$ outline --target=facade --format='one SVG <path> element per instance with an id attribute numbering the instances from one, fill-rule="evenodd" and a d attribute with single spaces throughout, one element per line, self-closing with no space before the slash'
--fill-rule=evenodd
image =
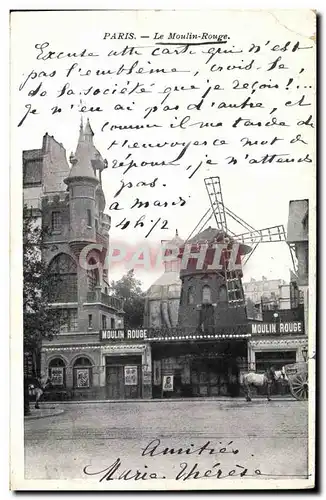
<path id="1" fill-rule="evenodd" d="M 309 212 L 309 203 L 307 199 L 302 200 L 292 200 L 289 204 L 289 211 L 287 233 L 287 242 L 294 252 L 297 260 L 297 266 L 295 280 L 297 285 L 303 296 L 305 315 L 305 323 L 306 331 L 308 327 L 309 295 Z"/>
<path id="2" fill-rule="evenodd" d="M 308 342 L 307 314 L 308 278 L 308 231 L 307 227 L 308 213 L 308 200 L 290 201 L 287 241 L 293 247 L 298 259 L 297 274 L 290 272 L 290 284 L 281 283 L 278 288 L 278 292 L 274 291 L 273 296 L 268 300 L 261 300 L 262 322 L 254 322 L 251 326 L 251 338 L 248 343 L 248 362 L 250 369 L 257 371 L 264 371 L 266 367 L 272 365 L 278 370 L 284 365 L 306 360 L 305 355 L 307 350 Z"/>
<path id="3" fill-rule="evenodd" d="M 280 287 L 286 284 L 284 280 L 280 279 L 269 280 L 263 276 L 261 280 L 256 280 L 252 278 L 249 282 L 244 282 L 243 287 L 246 300 L 247 302 L 248 298 L 253 304 L 259 304 L 262 300 L 266 302 L 277 300 L 280 296 Z"/>
<path id="4" fill-rule="evenodd" d="M 47 229 L 44 239 L 44 259 L 54 280 L 50 307 L 60 310 L 60 331 L 52 341 L 43 340 L 41 356 L 41 369 L 51 376 L 54 387 L 52 393 L 54 398 L 82 399 L 87 398 L 141 397 L 150 394 L 150 383 L 146 377 L 150 359 L 147 346 L 139 336 L 131 335 L 125 339 L 118 336 L 102 335 L 108 329 L 124 330 L 123 300 L 108 294 L 109 285 L 104 256 L 109 244 L 110 217 L 105 213 L 105 199 L 101 184 L 102 174 L 107 164 L 93 143 L 93 132 L 88 120 L 85 127 L 81 124 L 76 152 L 70 156 L 71 169 L 68 164 L 64 147 L 46 133 L 40 150 L 23 151 L 23 173 L 24 203 L 31 208 L 43 227 Z M 91 248 L 94 244 L 102 245 L 104 254 Z"/>
<path id="5" fill-rule="evenodd" d="M 246 369 L 248 327 L 241 281 L 241 273 L 235 274 L 210 269 L 214 259 L 213 245 L 224 239 L 226 235 L 213 228 L 208 228 L 187 242 L 190 247 L 190 253 L 184 262 L 186 247 L 181 245 L 179 258 L 182 263 L 180 271 L 181 289 L 176 328 L 156 328 L 150 323 L 149 337 L 152 347 L 153 373 L 153 397 L 164 397 L 183 396 L 192 397 L 237 395 L 240 391 L 238 382 L 241 371 Z M 202 244 L 208 246 L 203 266 L 197 269 L 197 262 Z M 166 380 L 172 381 L 173 389 L 164 390 Z M 242 244 L 239 250 L 243 254 L 251 250 Z"/>

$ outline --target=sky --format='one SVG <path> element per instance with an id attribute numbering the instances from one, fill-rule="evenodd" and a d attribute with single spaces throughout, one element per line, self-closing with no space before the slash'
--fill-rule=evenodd
<path id="1" fill-rule="evenodd" d="M 43 135 L 47 132 L 65 147 L 68 157 L 76 149 L 81 114 L 85 121 L 88 116 L 94 133 L 94 143 L 104 158 L 108 160 L 109 168 L 103 172 L 102 180 L 106 201 L 106 212 L 112 216 L 111 241 L 123 241 L 130 245 L 142 245 L 146 239 L 154 249 L 158 247 L 161 241 L 171 239 L 177 230 L 181 238 L 186 239 L 210 205 L 204 182 L 205 177 L 220 176 L 225 205 L 257 230 L 278 225 L 287 227 L 289 200 L 313 198 L 314 180 L 313 167 L 305 163 L 287 164 L 283 163 L 250 165 L 240 160 L 237 165 L 229 165 L 225 160 L 226 154 L 244 154 L 239 145 L 239 138 L 249 133 L 230 129 L 178 131 L 149 129 L 140 133 L 103 130 L 103 123 L 145 123 L 142 110 L 146 104 L 147 96 L 132 96 L 125 102 L 134 107 L 134 112 L 114 110 L 114 104 L 123 102 L 120 97 L 110 96 L 91 101 L 83 95 L 83 103 L 102 103 L 105 113 L 81 113 L 77 109 L 80 96 L 74 96 L 74 107 L 69 113 L 52 115 L 48 109 L 58 101 L 52 97 L 68 80 L 62 76 L 71 64 L 71 60 L 41 61 L 36 59 L 35 44 L 47 41 L 52 49 L 77 51 L 86 48 L 106 53 L 110 50 L 121 50 L 129 42 L 121 41 L 103 40 L 103 33 L 120 30 L 154 34 L 163 25 L 157 17 L 150 24 L 148 18 L 118 13 L 98 16 L 85 13 L 77 18 L 75 13 L 56 19 L 57 13 L 42 13 L 44 21 L 25 12 L 25 17 L 13 21 L 14 34 L 20 30 L 21 36 L 13 38 L 12 99 L 12 117 L 13 125 L 12 140 L 15 144 L 12 160 L 18 173 L 21 168 L 21 154 L 23 150 L 41 148 Z M 130 142 L 149 143 L 165 141 L 209 141 L 217 137 L 230 143 L 224 148 L 201 148 L 191 145 L 181 166 L 135 168 L 122 176 L 122 169 L 112 169 L 114 160 L 122 161 L 130 151 L 135 162 L 171 160 L 179 154 L 181 147 L 158 150 L 125 150 L 119 146 L 127 138 Z M 244 268 L 244 280 L 267 278 L 288 280 L 292 263 L 288 246 L 285 242 L 260 244 Z M 163 88 L 169 85 L 190 85 L 189 78 L 180 73 L 177 80 L 173 74 L 169 79 L 130 76 L 130 84 L 137 82 Z M 127 84 L 127 77 L 104 79 L 91 78 L 83 80 L 83 88 L 96 87 L 113 87 Z M 161 265 L 149 271 L 136 270 L 136 274 L 146 290 L 164 270 Z M 168 208 L 152 207 L 146 210 L 129 208 L 137 197 L 143 200 L 169 202 Z M 236 44 L 240 43 L 236 25 L 243 22 L 235 16 L 232 23 L 221 20 L 220 33 L 223 25 Z M 288 146 L 289 140 L 298 130 L 286 131 L 287 147 L 277 151 L 304 155 L 307 149 L 304 145 Z M 212 121 L 232 115 L 237 110 L 231 110 L 227 116 L 225 110 L 201 112 L 201 119 Z M 182 58 L 163 59 L 166 66 L 173 64 L 192 64 L 202 70 L 202 61 Z M 17 126 L 29 101 L 38 108 L 39 116 L 28 116 L 22 127 Z M 160 110 L 147 119 L 147 123 L 159 120 L 166 125 L 169 115 Z M 177 102 L 181 105 L 189 101 L 186 93 L 174 93 L 170 99 L 171 106 Z M 28 91 L 36 88 L 40 81 L 48 95 L 29 97 Z M 259 141 L 272 138 L 275 132 L 255 130 L 255 138 Z M 133 229 L 136 219 L 145 212 L 147 227 Z M 117 279 L 128 270 L 118 267 L 110 271 L 110 279 Z M 258 145 L 253 151 L 258 155 L 277 150 L 271 147 Z M 272 94 L 268 99 L 262 94 L 256 93 L 271 106 L 280 98 L 280 94 Z M 186 166 L 191 163 L 193 171 L 201 160 L 203 164 L 192 178 L 188 178 Z M 136 186 L 140 181 L 150 183 L 157 176 L 156 188 Z M 116 225 L 125 218 L 130 221 L 130 227 L 123 231 Z M 308 71 L 300 76 L 300 85 L 310 83 Z M 147 239 L 145 235 L 151 226 L 150 221 L 159 219 L 158 223 Z M 122 211 L 109 210 L 112 201 L 119 201 Z M 80 76 L 68 79 L 71 87 L 80 85 Z M 230 221 L 229 228 L 236 233 L 246 232 Z M 169 32 L 181 25 L 176 17 L 169 26 Z M 198 19 L 193 15 L 189 22 L 191 29 L 196 29 Z M 186 200 L 185 206 L 170 205 L 180 197 Z M 250 32 L 241 37 L 241 43 L 252 42 Z M 285 40 L 282 27 L 278 26 L 278 40 Z M 107 67 L 107 60 L 103 57 L 95 64 Z M 118 197 L 113 198 L 124 181 L 126 186 Z M 264 32 L 257 26 L 257 38 L 263 40 Z M 296 109 L 286 109 L 286 116 L 295 116 Z M 206 17 L 205 29 L 214 31 L 213 20 L 208 26 Z M 295 74 L 302 61 L 295 60 L 293 68 Z M 223 94 L 225 100 L 234 98 L 230 91 Z M 208 166 L 205 154 L 217 164 Z M 266 24 L 276 30 L 272 17 Z M 160 224 L 167 219 L 167 229 L 160 229 Z M 306 28 L 303 22 L 298 20 L 302 34 Z M 92 62 L 78 64 L 95 69 Z M 246 111 L 247 115 L 256 118 L 255 111 Z M 18 87 L 32 74 L 22 90 Z M 119 145 L 110 148 L 111 141 L 117 141 Z M 309 58 L 305 64 L 311 69 L 312 62 Z M 301 96 L 293 89 L 293 99 Z M 67 98 L 62 101 L 66 106 L 72 101 Z M 227 63 L 226 56 L 221 56 L 220 61 Z M 274 83 L 282 81 L 273 75 Z M 153 57 L 150 64 L 159 64 Z M 49 76 L 55 69 L 57 73 L 54 77 Z M 216 77 L 214 83 L 223 81 Z M 131 62 L 133 57 L 122 60 Z M 56 29 L 59 21 L 62 29 Z M 214 226 L 213 219 L 209 225 Z"/>

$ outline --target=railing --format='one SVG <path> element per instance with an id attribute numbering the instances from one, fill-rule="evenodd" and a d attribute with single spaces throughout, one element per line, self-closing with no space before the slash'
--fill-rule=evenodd
<path id="1" fill-rule="evenodd" d="M 116 297 L 110 296 L 102 293 L 100 288 L 97 290 L 89 291 L 87 294 L 87 302 L 89 303 L 93 303 L 98 302 L 104 304 L 117 310 L 122 310 L 123 308 L 123 299 Z"/>
<path id="2" fill-rule="evenodd" d="M 150 328 L 146 329 L 147 333 L 147 339 L 166 340 L 199 340 L 231 338 L 246 338 L 251 336 L 250 331 L 250 326 L 247 324 L 241 324 L 241 325 L 214 327 L 208 327 L 203 329 L 199 327 L 186 327 L 164 328 Z"/>

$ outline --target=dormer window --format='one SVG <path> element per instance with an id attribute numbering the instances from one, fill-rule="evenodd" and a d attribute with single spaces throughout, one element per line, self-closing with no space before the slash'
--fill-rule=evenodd
<path id="1" fill-rule="evenodd" d="M 90 209 L 87 209 L 87 225 L 88 227 L 92 227 L 92 214 Z"/>
<path id="2" fill-rule="evenodd" d="M 202 291 L 202 303 L 206 304 L 210 304 L 212 303 L 211 296 L 211 289 L 208 285 L 204 285 Z"/>

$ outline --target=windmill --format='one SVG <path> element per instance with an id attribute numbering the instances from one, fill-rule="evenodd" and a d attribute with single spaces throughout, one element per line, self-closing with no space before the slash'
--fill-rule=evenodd
<path id="1" fill-rule="evenodd" d="M 242 265 L 244 266 L 249 260 L 260 243 L 265 243 L 286 242 L 286 236 L 283 224 L 257 230 L 228 208 L 224 204 L 220 179 L 218 176 L 203 179 L 204 180 L 210 203 L 210 206 L 188 237 L 185 243 L 192 240 L 191 239 L 196 232 L 202 232 L 212 218 L 214 218 L 217 228 L 220 232 L 224 243 L 231 241 L 240 243 L 250 250 L 244 255 Z M 225 281 L 227 292 L 228 302 L 231 307 L 243 307 L 245 300 L 241 283 L 242 271 L 238 271 L 228 270 L 228 260 L 230 256 L 231 250 L 228 250 L 228 256 L 224 260 L 224 268 L 222 272 L 225 276 Z M 233 220 L 244 229 L 244 232 L 236 233 L 231 230 L 228 223 Z M 295 268 L 293 249 L 288 245 L 292 259 L 293 267 Z"/>

